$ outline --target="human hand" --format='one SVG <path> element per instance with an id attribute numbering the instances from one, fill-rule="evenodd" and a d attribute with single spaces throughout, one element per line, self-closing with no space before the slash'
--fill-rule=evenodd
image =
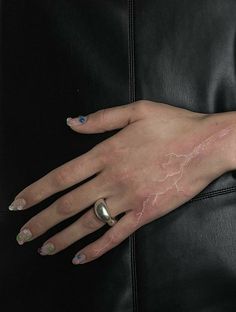
<path id="1" fill-rule="evenodd" d="M 235 116 L 234 112 L 211 114 L 198 113 L 166 104 L 145 100 L 141 100 L 128 104 L 100 110 L 87 115 L 87 121 L 83 124 L 71 124 L 71 129 L 80 133 L 99 133 L 115 129 L 124 128 L 117 133 L 94 147 L 89 151 L 51 171 L 41 178 L 25 188 L 14 198 L 18 200 L 8 208 L 12 210 L 22 210 L 27 209 L 56 193 L 80 182 L 97 173 L 94 178 L 62 196 L 45 209 L 31 218 L 28 222 L 21 227 L 22 232 L 17 235 L 17 240 L 19 244 L 30 241 L 38 237 L 55 225 L 87 208 L 100 198 L 105 199 L 112 217 L 125 212 L 124 216 L 98 239 L 85 247 L 76 254 L 72 261 L 75 264 L 89 262 L 99 257 L 119 244 L 136 230 L 146 224 L 167 214 L 192 198 L 208 185 L 212 181 L 227 171 L 234 169 L 236 161 L 234 156 Z M 95 216 L 93 208 L 86 212 L 75 222 L 47 240 L 39 250 L 41 255 L 52 255 L 61 251 L 80 239 L 102 227 L 104 223 Z"/>

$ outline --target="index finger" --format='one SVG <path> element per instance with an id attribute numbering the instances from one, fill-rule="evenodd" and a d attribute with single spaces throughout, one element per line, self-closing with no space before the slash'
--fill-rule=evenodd
<path id="1" fill-rule="evenodd" d="M 96 148 L 92 148 L 91 150 L 64 164 L 52 170 L 48 173 L 33 183 L 26 187 L 19 193 L 15 197 L 14 201 L 8 206 L 9 210 L 19 210 L 26 209 L 40 202 L 48 197 L 77 183 L 78 183 L 100 171 L 103 167 L 102 157 L 100 157 L 100 154 Z"/>

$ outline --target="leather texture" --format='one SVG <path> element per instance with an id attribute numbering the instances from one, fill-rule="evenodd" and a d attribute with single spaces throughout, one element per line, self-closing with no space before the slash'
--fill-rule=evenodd
<path id="1" fill-rule="evenodd" d="M 110 226 L 105 226 L 53 256 L 41 257 L 36 251 L 44 241 L 79 217 L 72 218 L 51 229 L 40 237 L 23 246 L 18 246 L 15 237 L 20 227 L 30 218 L 69 190 L 55 194 L 39 204 L 24 212 L 9 212 L 7 207 L 18 192 L 56 167 L 88 151 L 95 145 L 116 133 L 116 131 L 97 134 L 78 134 L 69 129 L 65 121 L 67 117 L 90 113 L 102 108 L 112 107 L 143 99 L 166 103 L 199 112 L 211 113 L 236 110 L 236 0 L 119 0 L 115 1 L 61 0 L 2 0 L 0 4 L 1 14 L 1 42 L 0 165 L 0 309 L 5 312 L 15 310 L 27 312 L 57 311 L 106 312 L 225 312 L 236 311 L 236 171 L 227 172 L 211 183 L 193 199 L 170 213 L 142 227 L 118 246 L 95 261 L 79 266 L 73 266 L 70 261 L 76 252 L 102 235 Z"/>

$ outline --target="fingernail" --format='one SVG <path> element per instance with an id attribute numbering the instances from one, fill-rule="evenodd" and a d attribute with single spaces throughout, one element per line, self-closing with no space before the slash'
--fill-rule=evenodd
<path id="1" fill-rule="evenodd" d="M 17 234 L 16 239 L 19 244 L 20 245 L 21 245 L 25 242 L 30 240 L 32 236 L 32 234 L 30 230 L 26 228 L 22 230 Z"/>
<path id="2" fill-rule="evenodd" d="M 74 118 L 68 117 L 66 120 L 67 125 L 79 125 L 84 124 L 87 120 L 87 116 L 85 116 L 79 115 L 79 116 Z"/>
<path id="3" fill-rule="evenodd" d="M 16 199 L 12 202 L 8 208 L 8 209 L 12 211 L 15 210 L 22 210 L 26 204 L 26 202 L 24 198 L 18 198 Z"/>
<path id="4" fill-rule="evenodd" d="M 83 263 L 86 259 L 86 258 L 85 254 L 76 254 L 72 260 L 73 265 L 74 264 L 78 264 Z"/>
<path id="5" fill-rule="evenodd" d="M 48 255 L 54 252 L 55 251 L 55 247 L 53 243 L 49 242 L 48 243 L 44 243 L 42 247 L 38 249 L 38 251 L 40 254 L 41 255 Z"/>

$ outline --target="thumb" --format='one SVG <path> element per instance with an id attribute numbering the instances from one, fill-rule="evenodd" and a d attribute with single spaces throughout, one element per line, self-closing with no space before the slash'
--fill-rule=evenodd
<path id="1" fill-rule="evenodd" d="M 73 118 L 69 117 L 66 119 L 67 125 L 71 127 L 74 131 L 82 133 L 98 133 L 105 132 L 110 130 L 122 128 L 133 122 L 138 120 L 141 116 L 140 112 L 141 100 L 133 102 L 127 104 L 108 108 L 99 110 L 86 116 L 81 115 L 77 117 Z"/>

